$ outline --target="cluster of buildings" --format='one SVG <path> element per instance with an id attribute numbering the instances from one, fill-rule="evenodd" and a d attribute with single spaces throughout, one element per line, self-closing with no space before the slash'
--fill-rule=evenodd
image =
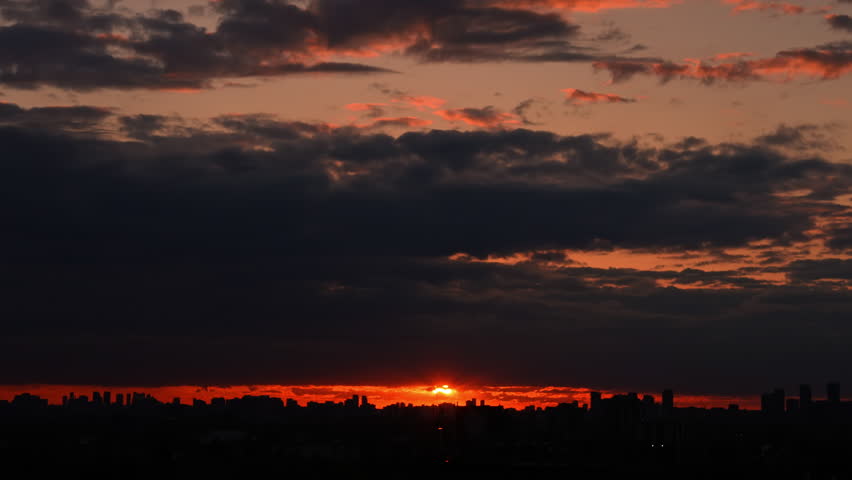
<path id="1" fill-rule="evenodd" d="M 302 407 L 297 400 L 266 396 L 247 396 L 232 399 L 214 398 L 209 402 L 193 398 L 190 405 L 183 405 L 177 397 L 166 403 L 161 402 L 149 394 L 138 392 L 113 394 L 109 391 L 95 391 L 90 396 L 71 393 L 62 397 L 61 407 L 73 410 L 89 410 L 101 408 L 144 407 L 170 406 L 221 411 L 232 408 L 270 412 L 283 408 L 294 409 Z M 674 391 L 663 390 L 660 403 L 651 395 L 640 396 L 635 393 L 619 394 L 604 398 L 601 392 L 590 392 L 589 403 L 581 405 L 577 402 L 560 404 L 560 408 L 571 408 L 583 412 L 592 418 L 617 417 L 620 421 L 649 420 L 672 417 L 676 412 Z M 761 413 L 772 416 L 802 414 L 809 412 L 834 412 L 849 410 L 852 414 L 852 402 L 841 401 L 840 383 L 828 383 L 824 400 L 814 400 L 811 386 L 807 384 L 800 385 L 798 398 L 786 396 L 784 389 L 777 388 L 761 396 Z M 336 409 L 353 412 L 381 411 L 369 402 L 367 396 L 353 395 L 342 402 L 307 402 L 306 409 L 328 411 Z M 48 400 L 25 393 L 16 396 L 11 402 L 0 400 L 0 407 L 14 407 L 31 409 L 48 408 Z M 499 406 L 487 406 L 485 400 L 473 399 L 465 401 L 464 408 L 504 408 Z M 739 404 L 730 404 L 727 409 L 710 408 L 707 412 L 740 412 Z M 416 408 L 411 404 L 400 403 L 384 407 L 390 409 Z M 530 406 L 522 411 L 542 411 L 541 407 Z M 443 408 L 462 408 L 454 404 L 444 403 Z M 680 411 L 705 409 L 689 408 Z"/>
<path id="2" fill-rule="evenodd" d="M 777 388 L 770 392 L 762 394 L 761 399 L 761 411 L 765 413 L 774 415 L 804 413 L 814 410 L 836 409 L 845 406 L 845 402 L 841 402 L 840 383 L 826 383 L 826 398 L 822 401 L 814 400 L 810 384 L 803 384 L 799 386 L 799 394 L 798 398 L 786 396 L 783 388 Z"/>

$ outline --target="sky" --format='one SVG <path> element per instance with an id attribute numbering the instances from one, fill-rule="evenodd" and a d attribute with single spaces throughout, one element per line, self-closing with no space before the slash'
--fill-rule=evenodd
<path id="1" fill-rule="evenodd" d="M 69 385 L 184 389 L 265 385 L 290 395 L 293 386 L 334 387 L 343 399 L 352 385 L 420 392 L 447 383 L 500 397 L 489 388 L 522 386 L 534 401 L 549 386 L 569 398 L 589 390 L 652 392 L 670 388 L 698 398 L 749 398 L 768 389 L 837 381 L 852 386 L 852 195 L 852 1 L 674 0 L 167 0 L 0 0 L 0 328 L 0 383 L 7 392 L 36 384 L 50 392 Z"/>

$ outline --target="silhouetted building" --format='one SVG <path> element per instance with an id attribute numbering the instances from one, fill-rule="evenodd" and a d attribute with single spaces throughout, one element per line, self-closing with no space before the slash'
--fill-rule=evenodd
<path id="1" fill-rule="evenodd" d="M 671 389 L 667 389 L 662 392 L 662 402 L 661 406 L 662 410 L 662 414 L 668 416 L 673 414 L 674 408 L 674 394 Z"/>
<path id="2" fill-rule="evenodd" d="M 119 406 L 123 406 L 124 404 L 124 396 L 122 393 L 118 393 L 119 394 L 116 394 L 115 404 Z"/>
<path id="3" fill-rule="evenodd" d="M 812 403 L 812 395 L 811 386 L 808 384 L 801 384 L 799 387 L 799 405 L 801 410 L 805 410 L 809 409 Z"/>
<path id="4" fill-rule="evenodd" d="M 766 414 L 777 415 L 783 414 L 785 410 L 785 394 L 783 389 L 778 388 L 769 393 L 765 393 L 761 395 L 761 411 Z"/>
<path id="5" fill-rule="evenodd" d="M 368 404 L 366 396 L 352 396 L 343 401 L 309 402 L 305 409 L 293 400 L 264 395 L 212 400 L 211 405 L 194 398 L 190 405 L 175 406 L 179 398 L 164 404 L 148 394 L 135 393 L 136 404 L 130 408 L 117 408 L 131 394 L 115 394 L 116 403 L 108 406 L 106 392 L 100 392 L 101 406 L 70 395 L 62 397 L 68 408 L 49 406 L 46 400 L 27 394 L 17 395 L 12 402 L 0 400 L 0 458 L 6 466 L 19 459 L 31 466 L 33 459 L 65 468 L 70 463 L 98 477 L 98 466 L 120 466 L 130 457 L 160 468 L 174 467 L 174 462 L 188 462 L 185 467 L 219 473 L 223 459 L 265 467 L 280 464 L 291 476 L 309 478 L 321 461 L 333 460 L 342 473 L 347 466 L 360 467 L 368 451 L 371 470 L 388 462 L 394 469 L 462 465 L 461 474 L 475 468 L 491 474 L 517 467 L 534 474 L 517 478 L 630 478 L 646 472 L 662 472 L 658 480 L 703 478 L 750 479 L 815 479 L 850 478 L 847 456 L 852 449 L 852 403 L 815 402 L 812 414 L 803 415 L 801 398 L 785 398 L 784 391 L 777 389 L 762 395 L 762 409 L 779 416 L 769 416 L 731 404 L 726 408 L 674 407 L 674 396 L 669 389 L 664 396 L 667 408 L 675 412 L 666 418 L 659 415 L 661 407 L 651 395 L 621 394 L 606 398 L 592 394 L 598 412 L 591 415 L 575 401 L 552 407 L 503 408 L 461 408 L 451 403 L 427 406 L 398 403 L 381 408 Z M 429 477 L 463 478 L 439 470 Z M 466 407 L 477 407 L 477 399 L 468 399 Z"/>
<path id="6" fill-rule="evenodd" d="M 832 382 L 827 384 L 826 387 L 827 399 L 829 403 L 840 403 L 840 384 Z"/>
<path id="7" fill-rule="evenodd" d="M 590 407 L 593 412 L 599 412 L 601 407 L 601 403 L 602 397 L 601 392 L 594 391 L 590 393 Z"/>
<path id="8" fill-rule="evenodd" d="M 794 398 L 790 398 L 786 399 L 786 411 L 789 413 L 794 413 L 798 412 L 800 408 L 800 404 L 798 399 Z"/>
<path id="9" fill-rule="evenodd" d="M 105 405 L 111 405 L 111 392 L 107 391 L 106 391 L 104 392 L 103 393 L 103 401 Z"/>

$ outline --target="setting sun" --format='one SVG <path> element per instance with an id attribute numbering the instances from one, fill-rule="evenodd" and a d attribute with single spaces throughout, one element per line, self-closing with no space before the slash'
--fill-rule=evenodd
<path id="1" fill-rule="evenodd" d="M 455 390 L 454 390 L 447 385 L 442 385 L 444 386 L 434 388 L 432 392 L 434 394 L 436 394 L 451 395 L 455 393 Z"/>

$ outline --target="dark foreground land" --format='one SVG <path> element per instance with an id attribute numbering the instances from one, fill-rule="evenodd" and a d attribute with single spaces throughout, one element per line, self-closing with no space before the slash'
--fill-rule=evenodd
<path id="1" fill-rule="evenodd" d="M 6 473 L 22 468 L 26 478 L 154 478 L 243 478 L 257 475 L 266 478 L 570 478 L 757 479 L 852 479 L 852 413 L 845 402 L 814 402 L 786 409 L 769 397 L 763 412 L 732 409 L 681 409 L 628 395 L 593 400 L 592 409 L 572 403 L 544 409 L 515 410 L 477 404 L 426 406 L 395 405 L 379 409 L 356 397 L 342 404 L 310 404 L 306 407 L 269 397 L 253 397 L 193 405 L 164 404 L 140 394 L 125 404 L 74 398 L 54 407 L 35 397 L 21 396 L 13 402 L 0 403 L 0 463 Z"/>

